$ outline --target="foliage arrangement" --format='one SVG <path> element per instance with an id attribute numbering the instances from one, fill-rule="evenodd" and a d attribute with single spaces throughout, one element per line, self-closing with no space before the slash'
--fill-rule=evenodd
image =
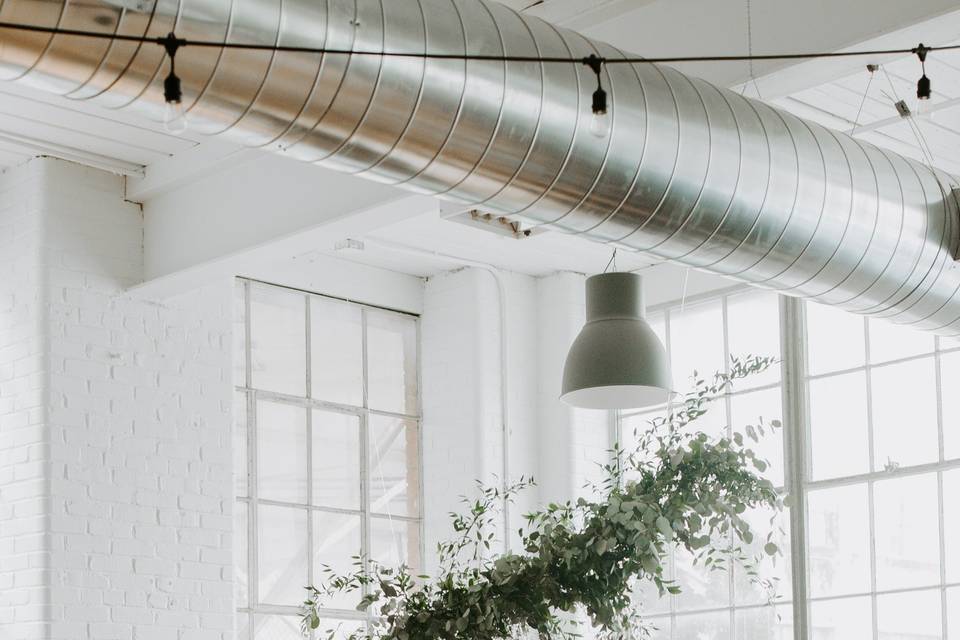
<path id="1" fill-rule="evenodd" d="M 525 516 L 526 526 L 518 532 L 523 552 L 491 556 L 498 505 L 533 483 L 525 479 L 505 490 L 483 487 L 477 500 L 468 501 L 466 513 L 450 515 L 456 538 L 438 545 L 439 569 L 437 577 L 413 575 L 408 567 L 390 567 L 357 557 L 355 572 L 341 576 L 328 570 L 323 588 L 309 587 L 301 624 L 305 633 L 318 628 L 322 637 L 334 637 L 335 630 L 322 629 L 320 606 L 335 593 L 357 592 L 360 609 L 375 613 L 368 629 L 344 635 L 349 640 L 418 640 L 427 639 L 500 640 L 525 637 L 566 638 L 577 634 L 570 620 L 584 613 L 603 638 L 617 639 L 640 638 L 649 632 L 639 613 L 635 594 L 638 584 L 653 583 L 661 594 L 679 593 L 682 586 L 664 577 L 664 562 L 673 547 L 682 547 L 695 556 L 695 561 L 711 568 L 725 566 L 728 557 L 743 563 L 754 580 L 769 590 L 771 583 L 761 579 L 755 569 L 763 557 L 780 554 L 772 533 L 759 540 L 743 516 L 751 508 L 781 509 L 784 503 L 771 482 L 761 476 L 769 464 L 748 447 L 768 430 L 779 428 L 779 421 L 751 425 L 729 437 L 709 438 L 691 425 L 706 412 L 708 400 L 728 392 L 735 381 L 768 368 L 774 361 L 768 358 L 733 359 L 730 370 L 705 381 L 694 374 L 694 389 L 664 417 L 652 420 L 648 429 L 636 434 L 636 448 L 616 451 L 595 491 L 596 499 L 556 504 Z"/>

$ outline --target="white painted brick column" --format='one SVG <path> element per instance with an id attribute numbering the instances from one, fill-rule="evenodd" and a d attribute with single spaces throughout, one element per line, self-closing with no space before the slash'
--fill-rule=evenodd
<path id="1" fill-rule="evenodd" d="M 0 312 L 6 320 L 26 317 L 22 305 L 32 304 L 33 331 L 42 353 L 33 385 L 42 399 L 35 420 L 46 498 L 44 533 L 34 544 L 47 572 L 35 576 L 17 564 L 12 572 L 15 585 L 33 580 L 43 595 L 32 630 L 0 605 L 0 637 L 125 640 L 231 639 L 233 622 L 231 529 L 232 525 L 231 414 L 232 282 L 224 282 L 178 299 L 159 302 L 136 299 L 122 290 L 140 279 L 142 268 L 142 220 L 138 206 L 122 201 L 122 178 L 57 160 L 38 159 L 23 169 L 35 183 L 27 209 L 37 240 L 34 299 L 0 292 Z M 21 354 L 0 350 L 0 372 Z M 21 486 L 0 476 L 0 498 Z M 0 262 L 6 274 L 15 251 L 0 249 Z M 0 403 L 9 387 L 0 376 Z"/>

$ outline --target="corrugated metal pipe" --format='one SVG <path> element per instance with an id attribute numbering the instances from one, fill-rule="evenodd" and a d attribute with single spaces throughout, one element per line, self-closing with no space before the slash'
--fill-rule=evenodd
<path id="1" fill-rule="evenodd" d="M 244 144 L 271 148 L 308 162 L 506 214 L 521 214 L 540 223 L 765 287 L 944 334 L 960 334 L 960 272 L 953 266 L 960 239 L 957 202 L 949 175 L 663 66 L 622 64 L 603 67 L 603 83 L 609 95 L 612 133 L 601 139 L 588 133 L 595 73 L 583 65 L 282 53 L 185 47 L 176 57 L 193 131 L 225 135 Z M 622 51 L 483 0 L 0 0 L 0 20 L 114 33 L 161 36 L 173 30 L 181 38 L 345 49 L 536 56 L 623 57 Z M 166 61 L 159 46 L 4 31 L 0 43 L 0 76 L 114 108 L 129 108 L 160 117 Z"/>

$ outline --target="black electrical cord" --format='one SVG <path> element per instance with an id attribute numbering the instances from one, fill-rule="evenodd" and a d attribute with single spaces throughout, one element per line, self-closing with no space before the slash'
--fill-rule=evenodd
<path id="1" fill-rule="evenodd" d="M 588 57 L 563 57 L 515 56 L 507 55 L 381 51 L 361 51 L 346 49 L 291 46 L 181 39 L 174 36 L 179 47 L 199 47 L 278 52 L 414 58 L 423 59 L 510 62 L 567 63 L 591 65 Z M 696 62 L 719 62 L 808 59 L 890 55 L 925 55 L 931 51 L 960 50 L 960 45 L 950 45 L 927 47 L 921 47 L 831 52 L 817 52 L 741 55 L 653 57 L 598 58 L 602 64 L 642 64 Z M 0 21 L 0 28 L 53 35 L 84 37 L 124 42 L 151 43 L 166 47 L 171 36 L 153 37 L 116 34 L 24 24 Z"/>

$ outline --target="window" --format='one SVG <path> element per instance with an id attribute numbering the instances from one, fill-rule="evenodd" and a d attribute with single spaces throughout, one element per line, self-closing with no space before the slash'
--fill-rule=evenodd
<path id="1" fill-rule="evenodd" d="M 704 570 L 703 566 L 694 566 L 688 553 L 677 550 L 668 561 L 667 574 L 684 586 L 682 594 L 660 598 L 654 593 L 646 594 L 643 605 L 649 619 L 658 629 L 656 637 L 707 640 L 736 637 L 748 640 L 767 638 L 787 639 L 793 637 L 790 599 L 791 583 L 789 557 L 779 557 L 773 570 L 779 582 L 777 593 L 781 596 L 776 607 L 765 607 L 769 594 L 756 586 L 737 565 L 722 572 Z M 764 355 L 780 357 L 780 312 L 776 295 L 759 292 L 745 292 L 651 313 L 647 318 L 666 345 L 678 391 L 683 392 L 692 386 L 691 373 L 707 378 L 717 371 L 725 371 L 731 356 Z M 729 394 L 712 400 L 708 412 L 695 423 L 698 429 L 715 436 L 730 435 L 731 425 L 756 424 L 762 419 L 765 425 L 782 418 L 782 396 L 780 366 L 773 366 L 765 372 L 745 380 Z M 776 486 L 784 488 L 785 480 L 783 433 L 778 431 L 763 439 L 756 448 L 771 464 L 765 474 Z M 650 419 L 665 412 L 665 407 L 643 413 L 622 413 L 620 420 L 621 440 L 626 447 L 632 446 L 634 432 L 642 430 Z M 759 512 L 745 515 L 759 527 L 769 527 L 771 514 Z M 785 531 L 789 529 L 787 514 L 780 514 L 775 525 Z M 790 545 L 785 537 L 776 541 L 788 554 Z"/>
<path id="2" fill-rule="evenodd" d="M 752 640 L 806 637 L 816 640 L 895 640 L 944 639 L 960 630 L 960 399 L 949 391 L 960 385 L 960 344 L 892 324 L 769 293 L 754 291 L 717 296 L 680 307 L 675 304 L 651 311 L 649 319 L 667 346 L 678 387 L 692 370 L 708 374 L 723 367 L 731 355 L 780 355 L 780 344 L 789 345 L 781 367 L 713 402 L 714 409 L 698 427 L 716 435 L 727 433 L 731 424 L 741 428 L 758 417 L 783 417 L 784 432 L 768 441 L 763 453 L 772 461 L 773 482 L 802 497 L 801 509 L 788 512 L 790 538 L 780 546 L 803 552 L 773 572 L 780 578 L 777 606 L 766 605 L 734 571 L 705 575 L 694 570 L 680 552 L 670 559 L 670 571 L 682 581 L 685 593 L 661 599 L 648 595 L 644 606 L 648 616 L 658 627 L 657 637 L 684 640 L 732 638 Z M 623 414 L 619 422 L 624 442 L 663 408 L 642 414 Z M 794 566 L 805 568 L 792 576 Z"/>
<path id="3" fill-rule="evenodd" d="M 338 572 L 351 571 L 355 556 L 369 557 L 385 563 L 420 566 L 421 550 L 419 385 L 418 380 L 418 322 L 415 317 L 274 286 L 240 280 L 236 330 L 238 355 L 235 442 L 236 496 L 234 529 L 237 533 L 235 590 L 239 640 L 276 640 L 299 637 L 299 605 L 305 597 L 303 585 L 321 583 L 326 565 Z M 354 610 L 360 595 L 350 593 L 329 603 L 324 629 L 339 627 L 344 632 L 366 624 L 364 615 Z"/>

